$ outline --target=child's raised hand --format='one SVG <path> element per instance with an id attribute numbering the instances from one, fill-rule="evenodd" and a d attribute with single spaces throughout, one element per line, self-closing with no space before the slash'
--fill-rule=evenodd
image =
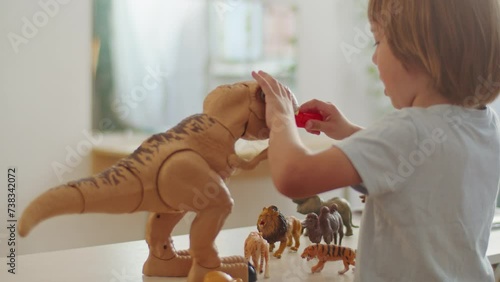
<path id="1" fill-rule="evenodd" d="M 300 106 L 299 111 L 304 112 L 311 112 L 320 113 L 323 117 L 323 121 L 319 120 L 308 120 L 304 128 L 309 132 L 314 134 L 324 133 L 331 138 L 338 140 L 344 139 L 362 128 L 348 121 L 338 109 L 335 105 L 315 99 L 307 102 Z"/>
<path id="2" fill-rule="evenodd" d="M 252 76 L 260 86 L 265 95 L 266 107 L 266 121 L 269 128 L 293 122 L 295 110 L 299 107 L 295 98 L 295 97 L 288 87 L 282 84 L 270 75 L 262 71 L 257 72 L 252 72 Z"/>

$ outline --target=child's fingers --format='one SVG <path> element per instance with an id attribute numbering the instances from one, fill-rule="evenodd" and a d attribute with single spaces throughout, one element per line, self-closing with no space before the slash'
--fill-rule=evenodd
<path id="1" fill-rule="evenodd" d="M 295 112 L 298 108 L 298 104 L 296 98 L 288 87 L 281 83 L 273 77 L 265 72 L 261 71 L 257 72 L 253 71 L 252 75 L 257 82 L 261 87 L 264 94 L 271 94 L 277 97 L 284 97 L 292 103 Z"/>
<path id="2" fill-rule="evenodd" d="M 299 109 L 302 112 L 314 112 L 318 113 L 325 110 L 326 103 L 315 99 L 313 99 L 301 105 Z"/>
<path id="3" fill-rule="evenodd" d="M 264 86 L 267 88 L 272 91 L 273 94 L 278 95 L 284 96 L 290 94 L 290 91 L 287 86 L 286 86 L 282 84 L 272 76 L 267 73 L 263 71 L 259 71 L 258 73 L 254 72 L 252 72 L 252 76 L 257 79 L 258 83 L 259 81 L 263 84 L 260 86 Z"/>
<path id="4" fill-rule="evenodd" d="M 272 94 L 277 95 L 281 91 L 280 87 L 278 83 L 273 77 L 266 73 L 262 71 L 257 72 L 253 71 L 252 74 L 253 78 L 258 82 L 262 89 L 265 94 Z"/>
<path id="5" fill-rule="evenodd" d="M 306 129 L 307 132 L 315 135 L 320 135 L 321 132 L 319 131 L 312 130 L 308 130 Z"/>
<path id="6" fill-rule="evenodd" d="M 317 132 L 322 132 L 325 128 L 326 123 L 322 121 L 316 120 L 311 119 L 306 122 L 305 127 L 306 130 L 312 133 Z"/>
<path id="7" fill-rule="evenodd" d="M 329 119 L 333 116 L 334 117 L 338 116 L 340 113 L 336 107 L 336 106 L 330 103 L 325 102 L 318 100 L 312 100 L 305 103 L 301 106 L 300 105 L 299 111 L 304 112 L 310 112 L 319 113 L 323 116 L 324 120 L 325 121 Z"/>

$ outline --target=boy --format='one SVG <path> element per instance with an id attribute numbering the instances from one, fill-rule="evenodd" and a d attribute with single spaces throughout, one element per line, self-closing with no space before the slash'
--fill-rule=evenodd
<path id="1" fill-rule="evenodd" d="M 320 112 L 324 121 L 309 121 L 305 128 L 311 132 L 322 132 L 333 138 L 341 141 L 325 151 L 313 154 L 307 151 L 301 143 L 293 121 L 294 110 L 290 90 L 264 72 L 252 73 L 266 95 L 266 119 L 271 132 L 269 144 L 269 163 L 274 184 L 281 193 L 292 198 L 306 197 L 337 188 L 354 185 L 361 192 L 368 195 L 361 225 L 355 281 L 494 281 L 493 272 L 486 256 L 486 252 L 500 178 L 500 135 L 497 115 L 487 106 L 497 97 L 500 90 L 500 8 L 497 0 L 370 0 L 368 13 L 376 43 L 373 61 L 377 66 L 386 93 L 396 110 L 369 128 L 363 129 L 349 122 L 334 105 L 316 100 L 309 101 L 299 108 L 304 112 Z"/>

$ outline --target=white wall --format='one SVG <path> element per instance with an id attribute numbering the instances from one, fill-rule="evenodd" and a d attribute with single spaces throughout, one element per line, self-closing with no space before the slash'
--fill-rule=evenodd
<path id="1" fill-rule="evenodd" d="M 373 41 L 370 33 L 360 34 L 356 31 L 365 29 L 366 19 L 366 8 L 352 1 L 333 1 L 312 0 L 308 1 L 300 1 L 299 38 L 298 89 L 296 93 L 300 102 L 316 99 L 332 102 L 353 122 L 363 126 L 368 126 L 381 115 L 381 108 L 385 107 L 388 101 L 373 94 L 377 89 L 373 84 L 373 79 L 367 78 L 367 67 L 371 62 L 372 47 Z M 353 209 L 362 208 L 362 204 L 358 198 L 359 193 L 349 188 L 346 194 L 341 195 L 348 198 Z M 333 142 L 323 135 L 319 137 L 308 134 L 302 134 L 303 139 L 313 142 L 321 140 L 327 143 Z M 357 53 L 350 55 L 341 50 L 342 43 L 356 48 Z M 330 192 L 319 196 L 326 198 L 336 196 L 335 192 Z"/>
<path id="2" fill-rule="evenodd" d="M 335 103 L 352 121 L 362 124 L 367 124 L 373 119 L 379 99 L 370 93 L 375 88 L 367 86 L 366 75 L 366 65 L 371 63 L 372 45 L 373 41 L 369 33 L 362 36 L 366 43 L 359 39 L 356 30 L 365 28 L 365 8 L 351 1 L 333 1 L 312 0 L 305 2 L 301 0 L 299 28 L 299 71 L 298 75 L 299 83 L 299 94 L 304 101 L 311 97 Z M 360 52 L 347 57 L 341 48 L 342 43 L 355 47 Z"/>
<path id="3" fill-rule="evenodd" d="M 0 226 L 6 224 L 6 168 L 15 165 L 18 169 L 17 206 L 17 216 L 36 195 L 63 182 L 90 175 L 90 162 L 88 156 L 84 155 L 81 161 L 71 158 L 67 150 L 75 150 L 89 141 L 85 134 L 91 127 L 91 1 L 73 0 L 66 4 L 58 4 L 59 10 L 48 17 L 48 22 L 28 37 L 28 43 L 19 45 L 17 54 L 7 36 L 12 32 L 22 36 L 23 16 L 33 23 L 33 15 L 39 15 L 44 11 L 37 0 L 0 1 L 0 96 L 0 121 L 3 131 L 0 145 L 0 184 Z M 339 41 L 349 40 L 350 32 L 338 32 L 351 28 L 342 3 L 338 1 L 311 0 L 301 4 L 298 94 L 302 101 L 315 97 L 337 103 L 356 123 L 367 124 L 372 118 L 372 114 L 366 107 L 367 101 L 356 75 L 356 68 L 353 63 L 347 63 L 339 48 Z M 18 254 L 47 251 L 84 246 L 143 239 L 145 213 L 121 216 L 101 215 L 65 216 L 52 219 L 42 223 L 26 238 L 16 238 L 18 245 Z M 287 214 L 293 214 L 295 206 L 291 201 L 277 194 L 273 188 L 269 178 L 240 176 L 229 184 L 235 199 L 235 209 L 225 227 L 254 224 L 257 216 L 264 205 L 276 204 Z M 59 179 L 52 166 L 54 162 L 67 166 L 76 165 L 74 169 Z M 5 255 L 7 230 L 3 227 L 0 231 L 0 256 Z M 43 3 L 47 2 L 60 3 L 54 0 L 39 0 Z M 328 198 L 341 192 L 321 196 Z M 187 224 L 179 228 L 187 230 Z"/>
<path id="4" fill-rule="evenodd" d="M 1 1 L 0 6 L 0 83 L 1 103 L 0 118 L 2 125 L 0 179 L 1 186 L 0 193 L 0 224 L 5 227 L 6 219 L 6 196 L 7 166 L 14 166 L 18 167 L 17 206 L 17 218 L 28 202 L 43 191 L 61 183 L 51 165 L 55 162 L 66 165 L 78 164 L 74 170 L 63 175 L 62 182 L 88 175 L 90 171 L 89 157 L 83 156 L 81 163 L 74 159 L 67 162 L 68 153 L 67 147 L 77 151 L 77 146 L 86 140 L 85 133 L 91 128 L 91 57 L 91 1 L 62 1 L 48 10 L 53 12 L 45 24 L 39 1 L 21 0 L 23 1 Z M 17 237 L 18 253 L 28 253 L 110 242 L 112 240 L 121 241 L 140 237 L 143 231 L 127 229 L 128 217 L 97 216 L 84 216 L 62 217 L 50 220 L 36 228 L 31 235 L 25 239 Z M 27 43 L 19 45 L 17 54 L 7 36 L 12 32 L 24 37 L 22 31 L 24 17 L 34 24 L 33 15 L 39 16 L 38 23 L 41 27 L 35 32 L 26 28 L 25 33 L 29 37 Z M 0 228 L 0 256 L 5 255 L 7 250 L 6 241 L 7 229 Z M 133 215 L 134 219 L 145 215 Z M 48 0 L 42 0 L 41 3 L 52 2 Z M 80 150 L 85 153 L 85 147 Z"/>

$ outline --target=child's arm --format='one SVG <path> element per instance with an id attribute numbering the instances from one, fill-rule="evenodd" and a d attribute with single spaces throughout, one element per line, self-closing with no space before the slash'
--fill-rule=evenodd
<path id="1" fill-rule="evenodd" d="M 317 153 L 311 153 L 303 148 L 290 143 L 284 144 L 280 144 L 279 137 L 275 136 L 270 143 L 269 150 L 270 155 L 269 160 L 273 181 L 278 191 L 288 197 L 293 198 L 304 198 L 335 189 L 358 184 L 362 182 L 361 178 L 351 162 L 341 150 L 334 146 L 324 151 Z"/>
<path id="2" fill-rule="evenodd" d="M 251 73 L 266 95 L 266 121 L 271 131 L 268 152 L 272 179 L 277 189 L 286 196 L 293 198 L 306 197 L 337 188 L 358 184 L 362 182 L 359 175 L 348 158 L 340 149 L 333 147 L 318 153 L 311 153 L 304 147 L 300 140 L 294 119 L 293 96 L 290 91 L 271 76 L 263 72 Z"/>

